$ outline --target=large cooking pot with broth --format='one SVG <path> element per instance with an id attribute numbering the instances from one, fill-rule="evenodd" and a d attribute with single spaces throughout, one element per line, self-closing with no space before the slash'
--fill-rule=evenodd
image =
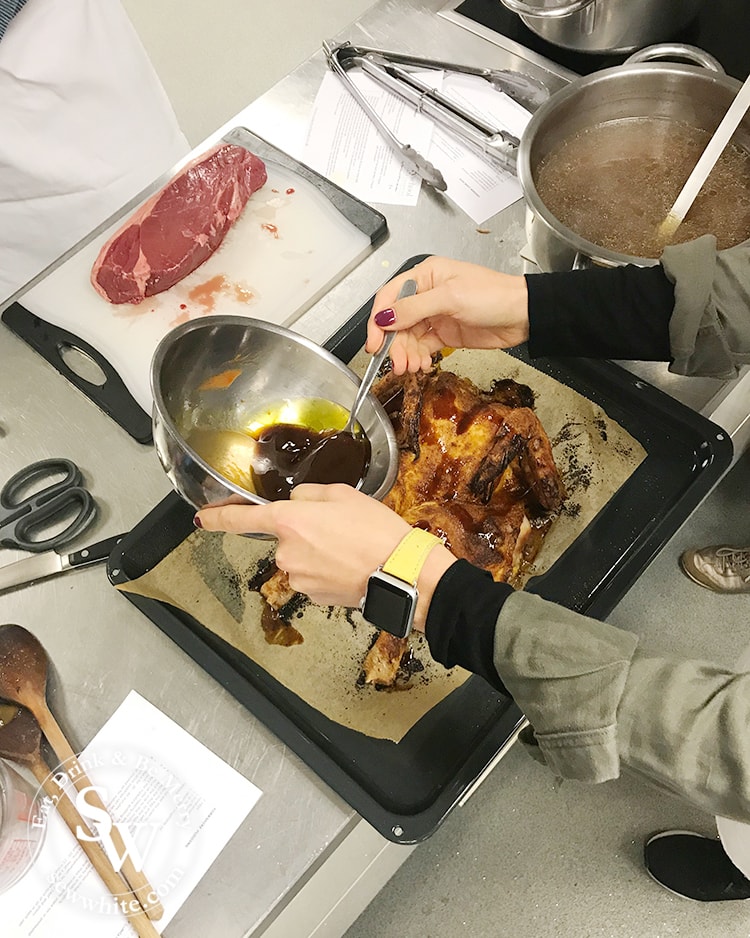
<path id="1" fill-rule="evenodd" d="M 598 54 L 630 52 L 648 45 L 673 38 L 697 16 L 705 0 L 500 0 L 504 6 L 517 14 L 527 27 L 546 41 L 567 49 Z"/>
<path id="2" fill-rule="evenodd" d="M 558 271 L 586 265 L 619 266 L 630 263 L 648 266 L 656 263 L 664 246 L 657 241 L 655 232 L 740 87 L 740 82 L 726 75 L 718 62 L 706 53 L 689 46 L 662 44 L 643 49 L 622 65 L 600 71 L 575 81 L 554 95 L 534 114 L 520 142 L 517 171 L 528 207 L 529 248 L 541 271 Z M 672 241 L 687 241 L 706 233 L 716 233 L 720 248 L 750 239 L 750 119 L 747 115 Z M 692 59 L 695 63 L 650 61 L 663 55 Z"/>

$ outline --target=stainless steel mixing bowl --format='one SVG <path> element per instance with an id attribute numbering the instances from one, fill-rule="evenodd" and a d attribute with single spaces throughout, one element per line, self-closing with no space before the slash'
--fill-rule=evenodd
<path id="1" fill-rule="evenodd" d="M 262 496 L 229 480 L 218 467 L 209 464 L 185 440 L 195 430 L 226 430 L 244 432 L 253 418 L 268 410 L 278 411 L 279 402 L 312 399 L 331 400 L 348 410 L 354 400 L 360 378 L 330 352 L 293 331 L 255 319 L 235 316 L 213 316 L 180 325 L 165 336 L 155 351 L 151 366 L 151 387 L 153 398 L 153 438 L 158 457 L 173 487 L 196 510 L 214 504 L 267 502 Z M 398 465 L 398 450 L 392 425 L 382 405 L 371 394 L 362 405 L 357 419 L 372 444 L 371 460 L 359 490 L 381 500 L 395 482 Z M 206 388 L 207 384 L 217 384 L 216 376 L 235 371 L 240 373 L 225 387 Z"/>

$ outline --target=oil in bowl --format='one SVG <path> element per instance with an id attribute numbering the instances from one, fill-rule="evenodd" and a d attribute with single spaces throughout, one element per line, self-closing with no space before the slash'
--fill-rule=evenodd
<path id="1" fill-rule="evenodd" d="M 296 401 L 284 400 L 266 407 L 262 413 L 254 414 L 241 429 L 195 427 L 186 433 L 186 442 L 210 466 L 234 484 L 269 501 L 287 499 L 295 486 L 304 483 L 345 483 L 357 488 L 366 476 L 371 456 L 371 443 L 362 431 L 353 434 L 340 432 L 348 419 L 348 410 L 339 404 L 323 399 L 301 399 Z"/>

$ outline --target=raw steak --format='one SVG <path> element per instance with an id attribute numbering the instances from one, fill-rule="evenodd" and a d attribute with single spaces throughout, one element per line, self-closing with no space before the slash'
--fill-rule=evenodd
<path id="1" fill-rule="evenodd" d="M 167 290 L 202 264 L 220 245 L 227 232 L 244 208 L 251 194 L 265 184 L 267 176 L 263 161 L 242 147 L 226 144 L 220 144 L 183 169 L 163 188 L 146 201 L 102 248 L 92 269 L 91 282 L 100 295 L 113 304 L 137 303 L 147 297 Z"/>

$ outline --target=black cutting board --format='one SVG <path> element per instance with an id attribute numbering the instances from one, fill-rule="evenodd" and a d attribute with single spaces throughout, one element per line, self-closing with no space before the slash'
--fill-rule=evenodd
<path id="1" fill-rule="evenodd" d="M 523 724 L 523 716 L 512 700 L 495 692 L 483 679 L 474 676 L 429 712 L 398 744 L 368 737 L 329 721 L 246 657 L 181 611 L 160 602 L 123 594 L 268 727 L 381 834 L 394 842 L 415 843 L 431 834 Z M 605 617 L 653 557 L 730 466 L 732 442 L 718 426 L 611 362 L 535 359 L 533 365 L 594 401 L 646 448 L 647 456 L 635 472 L 548 572 L 529 581 L 527 589 L 583 613 Z M 112 583 L 127 582 L 148 571 L 193 531 L 193 509 L 172 493 L 127 535 L 110 557 L 108 569 Z M 347 362 L 363 347 L 371 299 L 325 345 Z M 410 268 L 426 257 L 411 257 L 400 269 Z"/>

